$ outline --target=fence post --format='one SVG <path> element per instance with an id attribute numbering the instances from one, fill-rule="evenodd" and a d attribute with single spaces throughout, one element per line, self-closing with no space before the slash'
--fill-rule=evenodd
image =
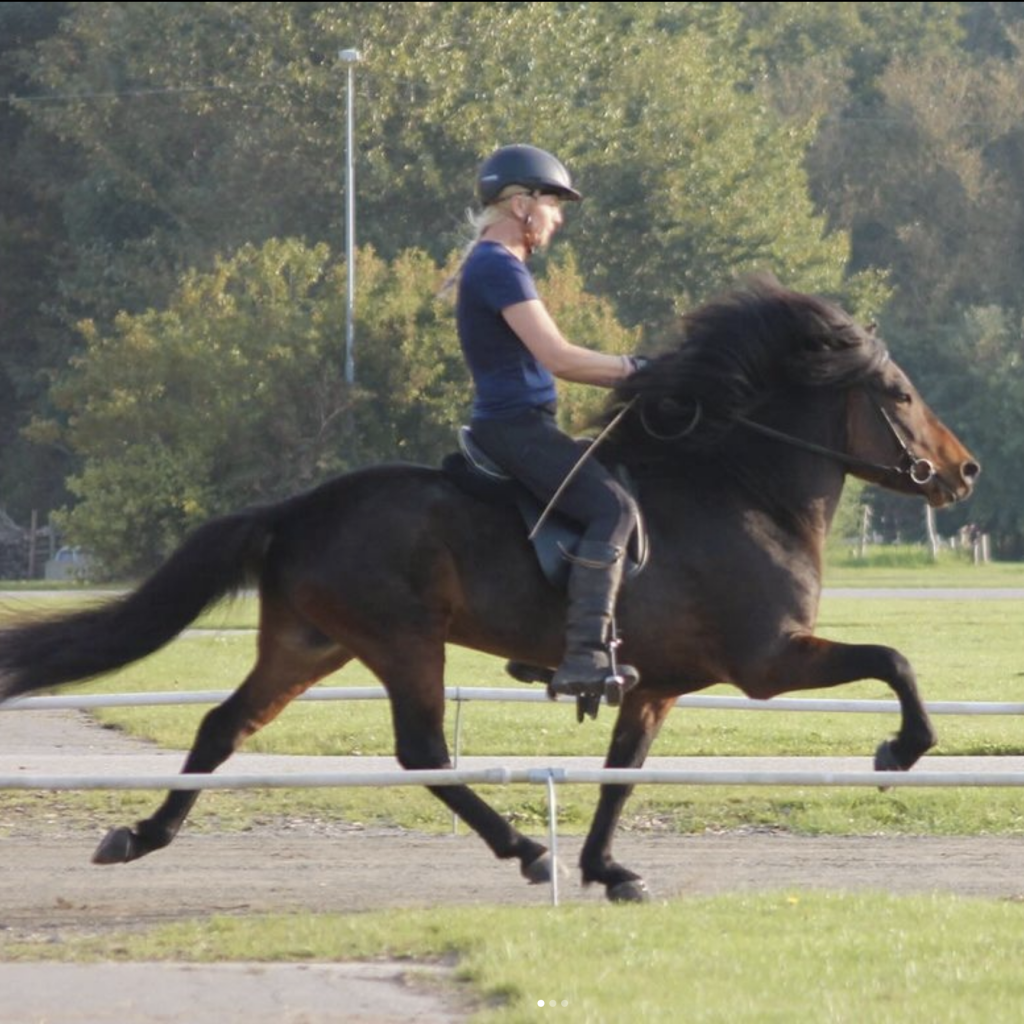
<path id="1" fill-rule="evenodd" d="M 551 896 L 552 906 L 558 906 L 559 899 L 558 888 L 559 865 L 557 847 L 557 800 L 554 773 L 550 768 L 547 772 L 546 782 L 548 801 L 549 829 L 549 850 L 551 861 Z"/>
<path id="2" fill-rule="evenodd" d="M 934 562 L 938 560 L 940 544 L 935 521 L 935 513 L 934 508 L 930 505 L 926 503 L 925 508 L 926 529 L 932 561 Z"/>
<path id="3" fill-rule="evenodd" d="M 862 560 L 866 558 L 869 540 L 869 536 L 871 520 L 872 515 L 870 506 L 864 504 L 862 508 L 858 548 L 858 558 Z"/>
<path id="4" fill-rule="evenodd" d="M 29 537 L 29 549 L 27 571 L 27 579 L 31 580 L 35 578 L 36 549 L 37 543 L 38 511 L 33 509 L 31 513 Z"/>

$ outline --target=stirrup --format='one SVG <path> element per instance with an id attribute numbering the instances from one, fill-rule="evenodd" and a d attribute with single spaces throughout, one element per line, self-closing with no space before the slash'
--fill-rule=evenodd
<path id="1" fill-rule="evenodd" d="M 618 663 L 617 653 L 622 641 L 618 634 L 614 617 L 610 624 L 610 638 L 607 644 L 609 663 L 607 672 L 601 680 L 576 683 L 572 682 L 556 691 L 553 684 L 554 676 L 548 681 L 547 692 L 549 699 L 557 700 L 559 696 L 575 696 L 577 704 L 577 721 L 581 724 L 586 716 L 596 720 L 602 695 L 609 706 L 616 707 L 620 705 L 625 694 L 639 683 L 639 672 L 632 666 Z"/>

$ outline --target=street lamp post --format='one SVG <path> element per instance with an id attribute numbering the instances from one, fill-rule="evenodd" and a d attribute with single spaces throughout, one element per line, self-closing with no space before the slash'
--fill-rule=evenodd
<path id="1" fill-rule="evenodd" d="M 344 373 L 346 382 L 351 385 L 355 379 L 354 346 L 355 243 L 354 157 L 353 131 L 354 119 L 354 67 L 361 59 L 360 51 L 353 49 L 344 49 L 339 52 L 339 58 L 347 67 L 346 162 L 346 215 L 345 246 L 347 275 L 345 357 Z"/>

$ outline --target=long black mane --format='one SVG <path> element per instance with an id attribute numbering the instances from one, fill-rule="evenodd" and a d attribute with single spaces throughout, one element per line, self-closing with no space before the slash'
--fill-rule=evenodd
<path id="1" fill-rule="evenodd" d="M 739 416 L 749 416 L 769 406 L 774 398 L 791 401 L 796 389 L 844 389 L 877 372 L 888 356 L 884 343 L 838 306 L 820 298 L 784 289 L 773 277 L 759 277 L 736 290 L 685 315 L 663 354 L 618 386 L 602 422 L 608 423 L 623 405 L 635 400 L 635 407 L 616 433 L 614 447 L 637 455 L 637 449 L 664 448 L 665 440 L 673 440 L 677 447 L 697 451 L 718 445 Z"/>

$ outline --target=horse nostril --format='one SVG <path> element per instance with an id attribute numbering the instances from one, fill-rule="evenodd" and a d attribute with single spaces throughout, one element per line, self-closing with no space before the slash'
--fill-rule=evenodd
<path id="1" fill-rule="evenodd" d="M 977 479 L 981 471 L 981 467 L 977 462 L 969 461 L 963 464 L 961 468 L 961 475 L 965 482 L 972 483 Z"/>

